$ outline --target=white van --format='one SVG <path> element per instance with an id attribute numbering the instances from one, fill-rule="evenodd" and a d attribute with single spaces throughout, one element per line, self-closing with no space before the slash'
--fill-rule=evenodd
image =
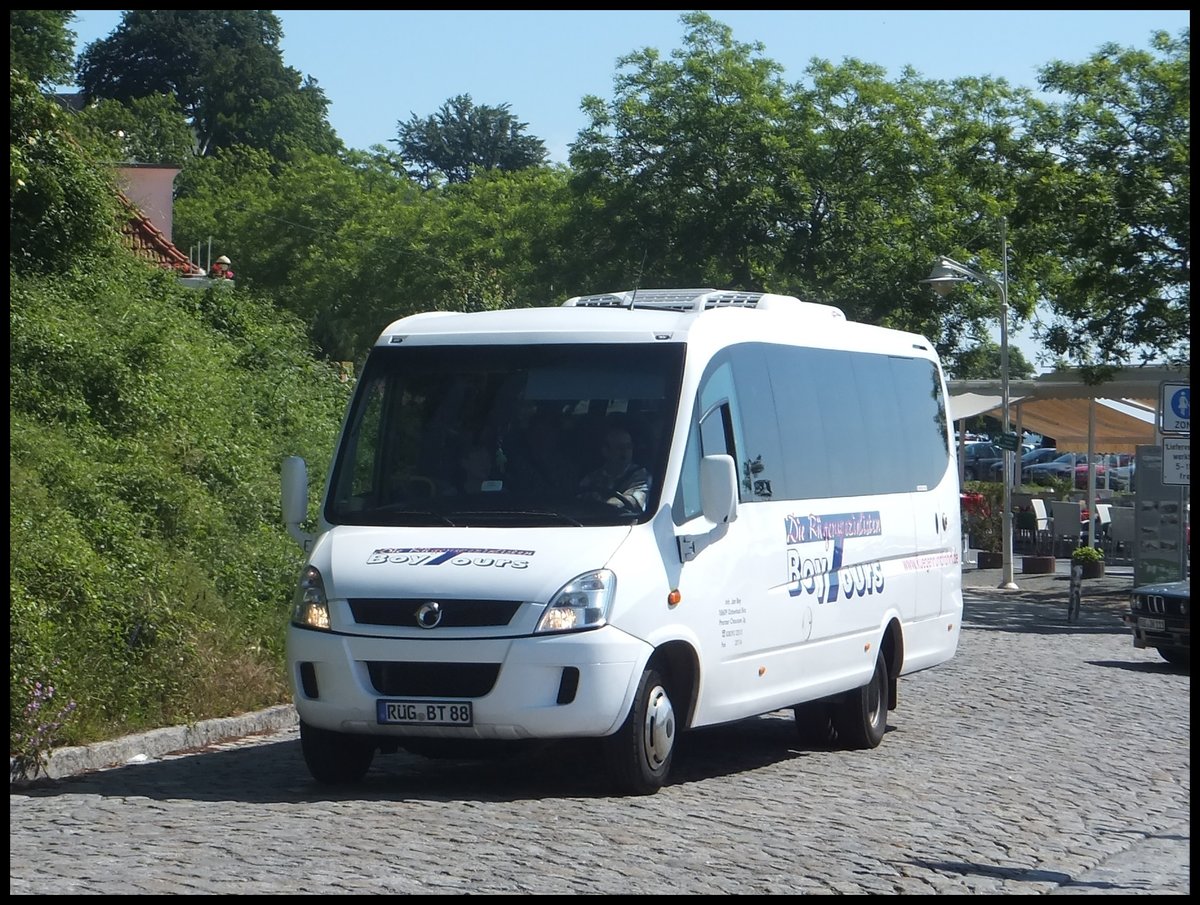
<path id="1" fill-rule="evenodd" d="M 306 764 L 317 781 L 342 784 L 363 778 L 377 750 L 464 754 L 483 742 L 594 738 L 623 793 L 651 794 L 667 780 L 679 732 L 792 708 L 802 737 L 816 744 L 872 749 L 881 741 L 900 677 L 947 661 L 956 653 L 962 612 L 958 481 L 944 378 L 933 345 L 918 335 L 849 322 L 840 310 L 780 295 L 705 289 L 640 290 L 570 298 L 562 306 L 473 313 L 424 313 L 395 321 L 382 332 L 363 367 L 328 477 L 315 535 L 305 532 L 307 475 L 302 459 L 284 461 L 283 521 L 308 553 L 287 632 L 287 660 Z"/>

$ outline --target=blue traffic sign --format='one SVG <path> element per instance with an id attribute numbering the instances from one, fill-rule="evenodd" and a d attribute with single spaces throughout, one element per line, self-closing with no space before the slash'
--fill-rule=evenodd
<path id="1" fill-rule="evenodd" d="M 1163 383 L 1161 387 L 1160 410 L 1160 430 L 1165 434 L 1190 434 L 1190 384 L 1181 384 Z"/>

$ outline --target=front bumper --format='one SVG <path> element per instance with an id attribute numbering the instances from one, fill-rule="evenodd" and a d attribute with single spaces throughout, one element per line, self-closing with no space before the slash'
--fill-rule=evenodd
<path id="1" fill-rule="evenodd" d="M 1134 647 L 1139 649 L 1152 648 L 1170 648 L 1190 650 L 1190 622 L 1177 619 L 1158 617 L 1150 617 L 1133 613 L 1127 613 L 1121 618 L 1133 633 Z"/>
<path id="2" fill-rule="evenodd" d="M 652 651 L 649 645 L 609 625 L 594 631 L 502 639 L 422 640 L 352 636 L 288 627 L 286 661 L 295 704 L 301 720 L 323 729 L 359 734 L 491 739 L 559 738 L 610 735 L 623 721 L 642 670 Z M 384 693 L 373 684 L 372 667 L 379 676 L 379 664 L 401 663 L 411 672 L 428 663 L 431 674 L 444 674 L 457 663 L 469 668 L 496 667 L 494 684 L 464 698 L 461 689 L 429 687 L 424 695 L 403 695 L 434 700 L 471 700 L 473 711 L 472 727 L 379 725 L 375 702 L 401 696 Z M 565 672 L 575 670 L 571 700 L 561 703 Z"/>

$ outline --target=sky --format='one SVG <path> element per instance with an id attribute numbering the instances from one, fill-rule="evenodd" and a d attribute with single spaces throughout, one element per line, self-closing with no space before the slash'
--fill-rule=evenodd
<path id="1" fill-rule="evenodd" d="M 619 57 L 652 46 L 665 58 L 683 42 L 682 10 L 274 10 L 282 25 L 283 63 L 316 80 L 327 96 L 329 121 L 347 147 L 364 150 L 380 144 L 394 151 L 399 122 L 431 116 L 450 98 L 466 93 L 476 106 L 505 106 L 526 128 L 525 135 L 542 139 L 553 162 L 566 163 L 568 146 L 588 123 L 579 105 L 586 94 L 611 100 Z M 714 19 L 730 27 L 735 41 L 763 45 L 761 54 L 781 65 L 786 81 L 809 83 L 804 73 L 813 57 L 839 64 L 849 57 L 884 67 L 887 79 L 897 79 L 908 65 L 925 78 L 947 80 L 968 76 L 1001 77 L 1016 85 L 1037 89 L 1037 71 L 1054 60 L 1081 64 L 1107 42 L 1145 51 L 1155 30 L 1177 35 L 1190 24 L 1190 11 L 1185 10 L 1011 10 L 987 11 L 875 10 L 707 10 Z M 76 53 L 92 41 L 108 37 L 121 22 L 121 11 L 78 10 L 69 28 L 77 34 Z M 1021 330 L 1012 330 L 1008 341 L 1036 365 L 1036 349 Z"/>
<path id="2" fill-rule="evenodd" d="M 527 125 L 526 134 L 543 140 L 553 161 L 566 162 L 567 147 L 587 123 L 579 104 L 586 94 L 611 99 L 618 57 L 651 46 L 666 56 L 683 41 L 682 10 L 479 10 L 457 11 L 403 10 L 274 10 L 282 25 L 283 63 L 316 80 L 330 101 L 329 120 L 346 146 L 363 149 L 395 139 L 399 121 L 432 115 L 451 97 L 468 93 L 476 105 L 509 105 L 511 114 Z M 1036 70 L 1053 60 L 1081 63 L 1106 42 L 1147 50 L 1153 30 L 1176 34 L 1191 22 L 1188 10 L 1094 11 L 806 11 L 708 10 L 713 18 L 731 28 L 735 41 L 763 44 L 763 55 L 782 65 L 788 81 L 807 81 L 803 73 L 813 56 L 838 64 L 849 57 L 885 67 L 888 78 L 898 78 L 905 64 L 934 79 L 990 75 L 1036 89 Z M 76 51 L 111 34 L 120 23 L 121 11 L 78 10 L 70 27 L 77 35 Z"/>

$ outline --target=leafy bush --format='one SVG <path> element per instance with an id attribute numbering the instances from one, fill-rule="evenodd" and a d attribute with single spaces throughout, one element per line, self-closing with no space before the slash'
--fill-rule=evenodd
<path id="1" fill-rule="evenodd" d="M 114 254 L 118 244 L 118 207 L 110 170 L 93 164 L 83 146 L 64 129 L 65 110 L 41 95 L 38 87 L 14 70 L 10 70 L 10 270 L 25 272 L 53 272 L 67 268 L 74 262 Z"/>
<path id="2" fill-rule="evenodd" d="M 1082 564 L 1100 562 L 1104 562 L 1104 553 L 1100 548 L 1089 546 L 1078 546 L 1073 551 L 1071 557 L 1073 563 Z"/>
<path id="3" fill-rule="evenodd" d="M 303 330 L 295 321 L 237 290 L 184 290 L 172 276 L 126 258 L 99 272 L 51 277 L 10 274 L 10 749 L 30 735 L 22 719 L 31 683 L 43 683 L 77 705 L 57 731 L 62 744 L 79 744 L 131 731 L 241 712 L 287 700 L 282 664 L 285 614 L 301 556 L 280 523 L 278 469 L 284 455 L 299 454 L 311 461 L 314 480 L 323 475 L 350 388 L 311 355 Z"/>
<path id="4" fill-rule="evenodd" d="M 1037 530 L 1038 523 L 1037 514 L 1031 509 L 1022 509 L 1015 513 L 1014 527 L 1017 531 L 1032 532 Z"/>
<path id="5" fill-rule="evenodd" d="M 997 552 L 1001 550 L 1002 540 L 1003 484 L 996 482 L 969 481 L 964 484 L 963 492 L 962 523 L 973 547 L 984 551 Z"/>
<path id="6" fill-rule="evenodd" d="M 60 733 L 76 706 L 76 702 L 70 701 L 61 706 L 53 702 L 57 691 L 53 685 L 45 685 L 40 681 L 26 680 L 24 690 L 27 703 L 20 713 L 15 715 L 14 728 L 10 742 L 10 779 L 34 779 L 44 769 L 50 750 L 56 742 Z"/>

